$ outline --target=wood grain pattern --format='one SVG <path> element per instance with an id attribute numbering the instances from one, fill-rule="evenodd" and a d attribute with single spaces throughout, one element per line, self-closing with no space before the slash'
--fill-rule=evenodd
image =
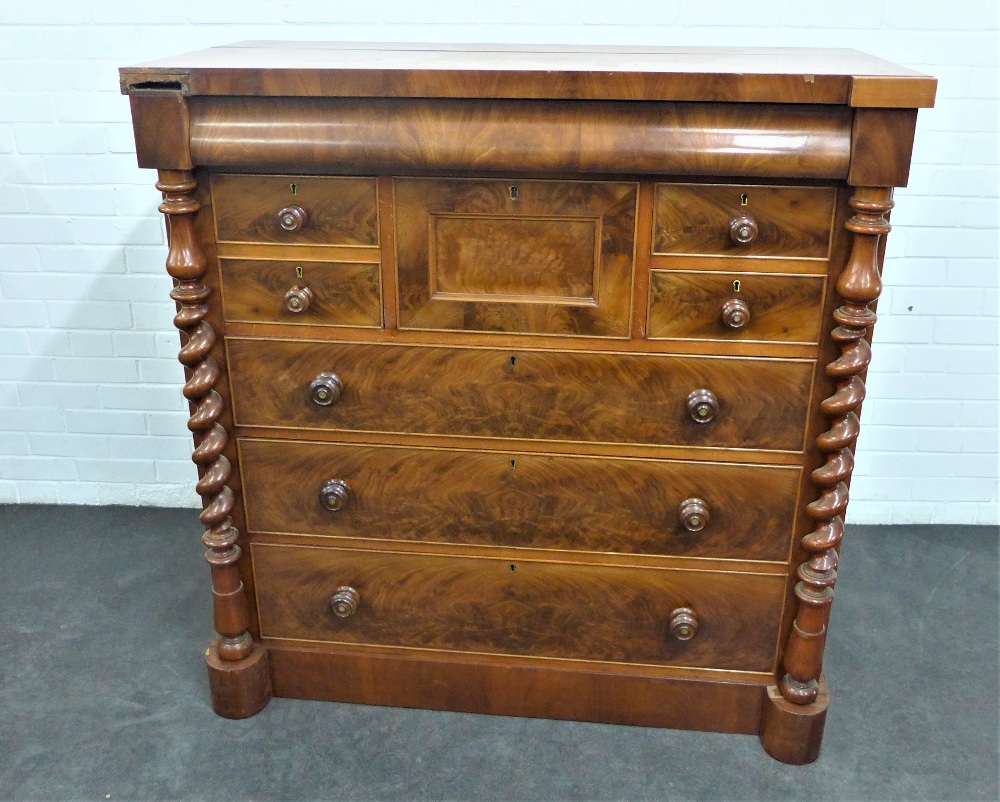
<path id="1" fill-rule="evenodd" d="M 544 176 L 602 174 L 742 175 L 748 177 L 844 179 L 850 158 L 850 111 L 841 107 L 773 106 L 739 106 L 729 103 L 582 103 L 511 100 L 473 101 L 414 99 L 275 98 L 191 97 L 191 151 L 197 163 L 216 169 L 241 172 L 298 170 L 319 174 L 379 173 L 389 175 L 448 174 Z M 269 128 L 269 136 L 261 139 L 260 129 Z"/>
<path id="2" fill-rule="evenodd" d="M 129 96 L 138 165 L 143 168 L 190 170 L 193 166 L 190 150 L 190 124 L 188 100 L 177 92 L 165 92 Z"/>
<path id="3" fill-rule="evenodd" d="M 400 328 L 506 331 L 576 335 L 628 337 L 629 331 L 637 185 L 629 183 L 451 179 L 398 179 L 394 181 Z"/>
<path id="4" fill-rule="evenodd" d="M 662 675 L 670 669 L 635 668 L 605 664 L 572 665 L 564 661 L 541 666 L 527 658 L 463 655 L 453 652 L 401 651 L 353 646 L 293 648 L 286 642 L 271 640 L 268 645 L 277 696 L 293 698 L 509 715 L 752 734 L 758 733 L 766 686 L 748 674 L 734 676 L 711 672 L 717 679 Z"/>
<path id="5" fill-rule="evenodd" d="M 782 561 L 788 558 L 800 470 L 792 467 L 630 459 L 612 459 L 504 452 L 485 452 L 241 439 L 240 456 L 248 519 L 254 531 L 396 540 L 621 553 L 638 553 Z M 679 521 L 679 506 L 689 497 L 702 497 L 711 509 L 711 522 L 700 532 L 689 532 Z M 330 479 L 346 481 L 352 500 L 334 514 L 317 502 L 320 489 Z"/>
<path id="6" fill-rule="evenodd" d="M 855 114 L 852 129 L 851 163 L 847 180 L 852 186 L 870 186 L 902 187 L 907 185 L 910 167 L 917 115 L 916 109 L 859 109 Z"/>
<path id="7" fill-rule="evenodd" d="M 767 274 L 679 271 L 652 271 L 650 279 L 648 337 L 653 338 L 699 338 L 723 340 L 770 341 L 805 343 L 818 343 L 820 331 L 820 320 L 826 280 L 822 277 L 790 276 Z M 722 307 L 729 299 L 740 299 L 746 303 L 750 314 L 748 322 L 742 328 L 734 329 L 723 324 Z"/>
<path id="8" fill-rule="evenodd" d="M 647 443 L 801 450 L 812 367 L 809 361 L 680 357 L 661 355 L 615 354 L 376 345 L 328 342 L 289 342 L 232 338 L 227 341 L 231 372 L 241 380 L 232 386 L 237 424 L 487 437 Z M 331 407 L 317 408 L 307 402 L 307 386 L 319 373 L 336 372 L 346 386 L 340 401 Z M 685 408 L 689 392 L 701 387 L 712 388 L 720 400 L 721 411 L 710 424 L 695 424 Z"/>
<path id="9" fill-rule="evenodd" d="M 195 95 L 284 96 L 434 97 L 487 98 L 521 97 L 547 99 L 715 100 L 730 103 L 796 103 L 895 106 L 932 106 L 936 79 L 852 49 L 648 47 L 467 44 L 451 45 L 257 41 L 213 48 L 121 70 L 122 92 L 143 91 L 143 82 L 172 80 L 184 91 Z"/>
<path id="10" fill-rule="evenodd" d="M 756 273 L 775 273 L 785 275 L 809 275 L 826 276 L 829 268 L 828 261 L 815 259 L 763 258 L 722 255 L 717 256 L 683 255 L 668 255 L 652 254 L 648 256 L 648 268 L 655 270 L 689 270 L 707 272 L 737 273 L 741 272 Z M 643 241 L 650 242 L 648 237 Z"/>
<path id="11" fill-rule="evenodd" d="M 825 259 L 828 253 L 836 191 L 831 187 L 795 187 L 707 184 L 663 184 L 656 185 L 653 239 L 653 252 L 657 254 L 691 254 L 745 256 L 776 256 Z M 729 231 L 731 220 L 746 215 L 757 223 L 759 232 L 752 242 L 743 245 L 733 242 Z"/>
<path id="12" fill-rule="evenodd" d="M 560 564 L 526 560 L 432 556 L 258 544 L 253 545 L 262 633 L 265 637 L 575 659 L 760 671 L 772 671 L 784 582 L 780 575 L 721 573 Z M 669 614 L 680 606 L 698 610 L 699 634 L 690 641 L 679 641 L 668 634 Z M 356 614 L 342 620 L 328 611 L 330 595 L 342 584 L 356 588 L 362 598 Z"/>
<path id="13" fill-rule="evenodd" d="M 383 324 L 379 268 L 379 264 L 265 260 L 244 260 L 220 259 L 223 282 L 223 305 L 226 321 L 369 327 L 379 327 Z M 296 315 L 289 313 L 282 302 L 285 294 L 292 286 L 307 287 L 313 296 L 307 310 Z"/>
<path id="14" fill-rule="evenodd" d="M 892 185 L 906 184 L 917 107 L 933 104 L 934 79 L 852 52 L 464 46 L 446 47 L 244 43 L 123 70 L 141 165 L 159 168 L 186 377 L 213 580 L 215 643 L 207 655 L 214 708 L 223 716 L 253 715 L 274 693 L 308 698 L 752 732 L 779 761 L 806 763 L 818 754 L 826 709 L 822 661 L 853 459 Z"/>
<path id="15" fill-rule="evenodd" d="M 373 247 L 379 245 L 375 180 L 371 178 L 240 175 L 212 174 L 211 185 L 215 210 L 218 240 L 247 241 L 267 243 L 348 245 Z M 300 231 L 285 231 L 278 223 L 278 211 L 292 205 L 301 206 L 308 214 L 308 221 Z"/>

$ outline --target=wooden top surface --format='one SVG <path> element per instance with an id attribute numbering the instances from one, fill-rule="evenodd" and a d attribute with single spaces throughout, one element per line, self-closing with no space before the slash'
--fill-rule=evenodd
<path id="1" fill-rule="evenodd" d="M 679 48 L 585 46 L 368 44 L 354 43 L 248 41 L 181 55 L 121 69 L 122 92 L 171 90 L 193 95 L 503 98 L 805 103 L 910 108 L 933 106 L 937 79 L 850 49 L 744 48 Z"/>

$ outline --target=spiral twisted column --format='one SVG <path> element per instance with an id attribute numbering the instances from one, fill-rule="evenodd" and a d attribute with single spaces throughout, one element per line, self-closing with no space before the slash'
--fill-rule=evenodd
<path id="1" fill-rule="evenodd" d="M 194 215 L 201 206 L 193 195 L 197 184 L 191 172 L 162 170 L 155 187 L 164 194 L 159 210 L 166 216 L 169 247 L 166 267 L 175 284 L 170 296 L 179 304 L 174 323 L 184 337 L 178 360 L 189 370 L 183 393 L 193 407 L 188 426 L 196 443 L 192 458 L 199 467 L 201 476 L 196 488 L 203 500 L 203 511 L 200 518 L 206 529 L 202 539 L 207 548 L 205 557 L 212 570 L 214 609 L 214 625 L 217 635 L 214 648 L 222 661 L 238 661 L 250 656 L 255 646 L 249 631 L 249 609 L 237 566 L 242 552 L 237 544 L 239 532 L 233 525 L 231 514 L 235 498 L 227 483 L 231 473 L 231 464 L 223 452 L 229 439 L 226 430 L 218 421 L 223 409 L 223 399 L 214 388 L 220 374 L 220 366 L 210 354 L 216 342 L 216 333 L 206 319 L 210 290 L 202 283 L 208 264 L 197 243 L 194 230 Z"/>
<path id="2" fill-rule="evenodd" d="M 807 506 L 806 513 L 815 523 L 815 529 L 801 540 L 810 557 L 798 569 L 799 582 L 795 586 L 798 608 L 784 658 L 785 673 L 779 684 L 782 697 L 793 704 L 806 705 L 817 700 L 829 611 L 837 578 L 838 550 L 844 531 L 843 517 L 848 503 L 848 485 L 854 466 L 853 446 L 860 431 L 858 411 L 865 397 L 864 373 L 872 357 L 866 334 L 877 318 L 870 306 L 879 297 L 882 288 L 878 261 L 879 239 L 891 230 L 885 216 L 893 206 L 890 188 L 857 188 L 849 203 L 856 214 L 844 225 L 854 236 L 849 260 L 837 283 L 836 290 L 845 303 L 832 314 L 837 325 L 830 334 L 841 350 L 840 356 L 826 366 L 825 373 L 835 383 L 835 392 L 819 405 L 831 424 L 815 441 L 819 450 L 826 455 L 825 463 L 811 473 L 811 480 L 820 492 L 819 498 Z"/>

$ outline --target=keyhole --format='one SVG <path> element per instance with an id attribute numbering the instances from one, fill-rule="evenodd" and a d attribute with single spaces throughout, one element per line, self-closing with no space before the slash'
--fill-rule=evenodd
<path id="1" fill-rule="evenodd" d="M 516 364 L 516 357 L 511 355 L 510 360 L 510 364 L 513 368 Z"/>
<path id="2" fill-rule="evenodd" d="M 303 268 L 300 266 L 296 266 L 295 270 L 296 276 L 296 277 L 300 279 L 303 278 Z"/>
<path id="3" fill-rule="evenodd" d="M 509 189 L 510 200 L 518 200 L 519 194 L 519 190 L 517 186 L 510 186 Z"/>
<path id="4" fill-rule="evenodd" d="M 740 197 L 741 201 L 741 206 L 747 206 L 748 204 L 748 196 L 746 193 L 742 193 Z"/>
<path id="5" fill-rule="evenodd" d="M 294 196 L 297 194 L 297 184 L 295 183 L 290 183 L 290 186 L 289 184 L 291 194 Z"/>
<path id="6" fill-rule="evenodd" d="M 733 281 L 733 290 L 736 292 L 740 292 L 741 283 L 739 279 L 737 279 Z"/>
<path id="7" fill-rule="evenodd" d="M 511 469 L 514 469 L 516 465 L 516 460 L 512 459 L 510 461 L 510 465 Z"/>
<path id="8" fill-rule="evenodd" d="M 517 567 L 513 564 L 510 564 L 509 568 L 510 572 L 515 572 L 516 568 Z"/>

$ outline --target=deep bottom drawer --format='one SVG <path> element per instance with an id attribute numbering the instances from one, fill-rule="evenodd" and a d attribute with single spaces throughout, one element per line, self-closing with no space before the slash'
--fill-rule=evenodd
<path id="1" fill-rule="evenodd" d="M 783 561 L 788 557 L 801 469 L 796 466 L 771 466 L 668 460 L 633 459 L 268 440 L 240 439 L 240 463 L 249 527 L 260 532 L 463 544 Z M 340 508 L 331 509 L 320 500 L 330 486 L 344 494 Z"/>
<path id="2" fill-rule="evenodd" d="M 252 547 L 262 637 L 586 660 L 768 672 L 773 666 L 784 585 L 784 576 L 670 569 L 614 567 L 472 557 L 430 556 L 256 543 Z M 347 618 L 336 615 L 331 600 L 344 587 L 356 592 L 356 609 Z M 677 610 L 689 607 L 697 621 L 697 633 L 687 640 L 678 625 Z"/>

